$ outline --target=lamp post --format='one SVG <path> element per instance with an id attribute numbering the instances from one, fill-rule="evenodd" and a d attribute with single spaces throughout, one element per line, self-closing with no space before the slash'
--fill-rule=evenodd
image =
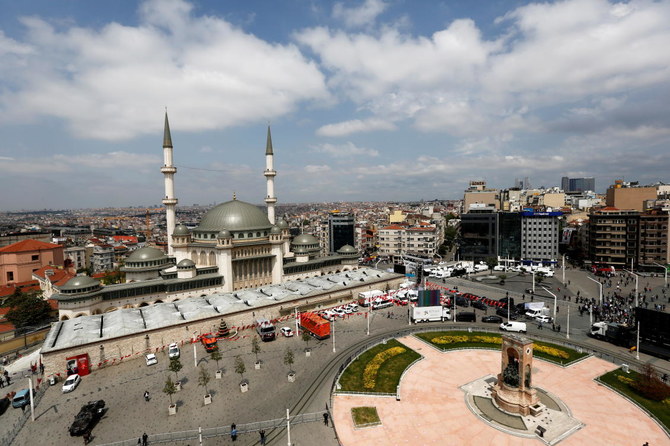
<path id="1" fill-rule="evenodd" d="M 557 296 L 552 292 L 547 289 L 546 287 L 542 287 L 546 292 L 553 296 L 554 300 L 553 313 L 553 318 L 555 322 L 556 320 L 557 300 Z"/>
<path id="2" fill-rule="evenodd" d="M 335 338 L 335 324 L 336 316 L 334 316 L 332 322 L 331 327 L 332 325 L 332 342 L 333 346 L 332 349 L 333 353 L 336 353 Z"/>
<path id="3" fill-rule="evenodd" d="M 638 278 L 639 276 L 631 270 L 623 270 L 635 276 L 635 305 L 637 308 L 638 304 Z M 632 259 L 631 262 L 632 264 Z"/>
<path id="4" fill-rule="evenodd" d="M 535 292 L 535 271 L 533 270 L 531 270 L 532 278 L 532 287 L 533 295 Z"/>
<path id="5" fill-rule="evenodd" d="M 567 323 L 566 338 L 569 339 L 570 339 L 569 330 L 570 332 L 570 307 L 568 304 L 567 311 Z"/>
<path id="6" fill-rule="evenodd" d="M 563 254 L 562 257 L 562 282 L 565 287 L 565 254 Z"/>
<path id="7" fill-rule="evenodd" d="M 654 262 L 652 263 L 664 269 L 664 285 L 667 287 L 668 282 L 667 281 L 668 279 L 667 266 L 662 265 L 656 262 Z"/>
<path id="8" fill-rule="evenodd" d="M 197 355 L 196 346 L 197 332 L 194 331 L 194 335 L 193 350 L 194 361 L 194 365 L 197 369 Z"/>
<path id="9" fill-rule="evenodd" d="M 599 302 L 601 306 L 602 304 L 603 293 L 602 288 L 602 283 L 592 278 L 587 276 L 588 279 L 598 284 L 599 286 Z"/>
<path id="10" fill-rule="evenodd" d="M 639 362 L 640 356 L 639 358 L 640 340 L 640 323 L 638 320 L 637 329 L 637 334 L 636 353 L 636 358 Z"/>

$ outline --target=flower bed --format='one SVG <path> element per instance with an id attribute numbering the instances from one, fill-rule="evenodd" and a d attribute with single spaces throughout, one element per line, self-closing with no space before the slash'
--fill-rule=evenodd
<path id="1" fill-rule="evenodd" d="M 388 341 L 384 344 L 378 344 L 362 354 L 347 367 L 340 377 L 339 382 L 341 391 L 366 392 L 389 393 L 395 393 L 402 374 L 409 365 L 419 358 L 419 354 L 394 339 Z"/>
<path id="2" fill-rule="evenodd" d="M 416 336 L 442 350 L 469 348 L 499 349 L 502 343 L 502 337 L 499 335 L 481 332 L 451 331 L 446 332 L 433 332 L 417 333 Z M 581 353 L 569 348 L 553 344 L 538 341 L 534 341 L 534 356 L 556 363 L 565 365 L 582 358 L 588 354 Z"/>

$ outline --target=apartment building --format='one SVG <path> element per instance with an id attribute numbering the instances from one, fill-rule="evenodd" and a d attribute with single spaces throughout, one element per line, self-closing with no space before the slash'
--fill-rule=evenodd
<path id="1" fill-rule="evenodd" d="M 622 210 L 611 207 L 605 207 L 589 214 L 589 258 L 594 262 L 614 266 L 617 270 L 631 267 L 631 262 L 638 264 L 638 231 L 640 216 L 640 212 L 633 210 Z"/>
<path id="2" fill-rule="evenodd" d="M 390 225 L 380 229 L 378 232 L 379 255 L 388 256 L 407 254 L 412 254 L 431 257 L 435 255 L 439 246 L 438 242 L 439 240 L 438 230 L 435 225 L 425 224 L 421 224 L 413 226 Z"/>
<path id="3" fill-rule="evenodd" d="M 26 239 L 10 245 L 0 248 L 0 286 L 29 281 L 33 280 L 32 273 L 45 266 L 52 265 L 62 267 L 64 262 L 63 253 L 63 246 L 30 239 Z"/>
<path id="4" fill-rule="evenodd" d="M 525 211 L 521 213 L 521 255 L 522 259 L 531 260 L 556 260 L 559 255 L 559 219 L 563 214 L 560 212 L 545 212 Z"/>
<path id="5" fill-rule="evenodd" d="M 652 209 L 640 214 L 639 224 L 639 240 L 638 263 L 639 265 L 651 270 L 658 269 L 659 264 L 664 266 L 670 263 L 670 251 L 668 248 L 668 243 L 670 239 L 670 212 L 666 209 Z"/>

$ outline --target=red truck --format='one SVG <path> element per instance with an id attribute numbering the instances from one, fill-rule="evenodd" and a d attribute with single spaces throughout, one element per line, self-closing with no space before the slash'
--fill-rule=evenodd
<path id="1" fill-rule="evenodd" d="M 216 336 L 212 334 L 208 334 L 210 335 L 203 335 L 200 339 L 202 344 L 207 352 L 210 353 L 218 349 L 217 340 Z"/>
<path id="2" fill-rule="evenodd" d="M 327 339 L 330 335 L 330 322 L 319 315 L 315 313 L 301 313 L 300 315 L 299 326 L 304 330 L 310 333 L 311 335 L 320 340 Z"/>

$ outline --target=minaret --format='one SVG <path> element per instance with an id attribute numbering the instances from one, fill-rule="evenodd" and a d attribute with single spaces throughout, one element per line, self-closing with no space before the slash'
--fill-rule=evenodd
<path id="1" fill-rule="evenodd" d="M 276 176 L 276 172 L 273 167 L 273 151 L 270 127 L 268 125 L 266 148 L 266 168 L 264 174 L 267 184 L 267 197 L 264 199 L 267 205 L 268 217 L 269 220 L 274 226 L 275 222 L 275 204 L 278 200 L 274 195 L 274 177 Z"/>
<path id="2" fill-rule="evenodd" d="M 168 251 L 168 255 L 173 255 L 172 239 L 172 235 L 174 231 L 176 222 L 175 208 L 178 201 L 174 196 L 174 175 L 178 169 L 173 166 L 173 148 L 170 131 L 167 112 L 165 113 L 164 136 L 163 146 L 164 164 L 160 171 L 164 174 L 165 190 L 165 197 L 162 201 L 166 208 L 167 237 Z"/>

